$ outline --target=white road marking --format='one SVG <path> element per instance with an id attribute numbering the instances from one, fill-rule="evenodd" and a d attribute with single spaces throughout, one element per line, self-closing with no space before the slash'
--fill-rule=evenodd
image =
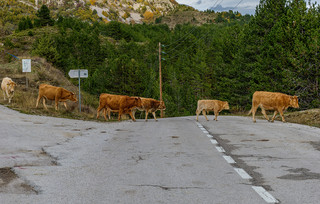
<path id="1" fill-rule="evenodd" d="M 214 139 L 210 139 L 211 143 L 214 144 L 218 144 L 218 142 Z"/>
<path id="2" fill-rule="evenodd" d="M 223 157 L 228 163 L 232 164 L 233 163 L 237 163 L 229 156 L 224 155 Z"/>
<path id="3" fill-rule="evenodd" d="M 218 146 L 216 146 L 216 149 L 220 152 L 225 152 L 225 151 L 222 147 Z"/>
<path id="4" fill-rule="evenodd" d="M 234 168 L 237 173 L 244 179 L 252 179 L 252 177 L 244 170 L 240 168 Z"/>
<path id="5" fill-rule="evenodd" d="M 268 192 L 262 187 L 258 186 L 252 186 L 253 189 L 268 203 L 278 203 L 279 201 L 277 200 Z M 244 179 L 252 179 L 252 177 L 244 170 L 240 168 L 234 168 L 235 171 Z M 201 124 L 197 122 L 198 127 L 203 131 L 203 133 L 207 134 L 207 137 L 212 138 L 213 138 L 213 136 L 209 134 L 209 133 Z M 223 155 L 223 157 L 229 164 L 233 164 L 236 163 L 232 157 L 225 155 Z M 225 150 L 221 147 L 220 146 L 216 146 L 216 149 L 220 152 L 225 152 Z M 214 144 L 218 144 L 218 142 L 214 139 L 210 139 L 211 143 Z"/>
<path id="6" fill-rule="evenodd" d="M 278 200 L 277 200 L 268 192 L 262 187 L 260 186 L 252 186 L 253 189 L 268 203 L 279 203 Z"/>

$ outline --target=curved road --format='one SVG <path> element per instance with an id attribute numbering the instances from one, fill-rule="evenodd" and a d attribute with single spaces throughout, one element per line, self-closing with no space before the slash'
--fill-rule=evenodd
<path id="1" fill-rule="evenodd" d="M 280 122 L 270 123 L 261 119 L 254 124 L 249 117 L 220 116 L 218 122 L 212 121 L 213 116 L 209 117 L 210 121 L 206 121 L 202 115 L 197 123 L 194 116 L 186 117 L 159 119 L 158 123 L 151 119 L 147 122 L 140 120 L 136 122 L 94 122 L 73 120 L 21 114 L 0 105 L 0 203 L 122 203 L 126 204 L 172 203 L 180 204 L 190 203 L 213 204 L 226 203 L 230 204 L 297 203 L 318 203 L 320 198 L 319 188 L 320 170 L 320 129 L 301 125 Z"/>

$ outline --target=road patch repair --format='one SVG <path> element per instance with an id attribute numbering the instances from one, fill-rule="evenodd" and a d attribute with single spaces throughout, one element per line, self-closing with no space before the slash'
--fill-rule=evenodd
<path id="1" fill-rule="evenodd" d="M 0 193 L 20 194 L 37 194 L 37 191 L 33 189 L 33 188 L 20 178 L 17 175 L 13 170 L 12 168 L 6 167 L 4 168 L 0 168 Z"/>
<path id="2" fill-rule="evenodd" d="M 231 156 L 227 155 L 226 151 L 212 135 L 198 122 L 196 122 L 197 125 L 208 138 L 210 138 L 210 142 L 214 145 L 218 152 L 222 154 L 222 156 L 226 161 L 227 163 L 231 164 L 234 168 L 234 169 L 239 175 L 242 179 L 249 180 L 253 178 L 243 169 L 238 167 L 236 167 L 236 162 Z M 252 187 L 255 192 L 267 203 L 279 203 L 279 201 L 272 196 L 265 188 L 261 186 L 257 186 L 253 184 L 252 183 Z M 269 140 L 261 140 L 261 142 L 264 142 Z"/>
<path id="3" fill-rule="evenodd" d="M 58 164 L 57 159 L 49 155 L 43 148 L 40 150 L 21 150 L 19 154 L 9 155 L 1 155 L 2 162 L 7 164 L 8 167 L 4 167 L 0 168 L 0 193 L 19 194 L 25 194 L 27 195 L 32 194 L 36 194 L 40 193 L 36 190 L 34 185 L 29 184 L 29 182 L 20 177 L 16 170 L 23 170 L 29 167 L 40 166 L 57 166 Z"/>

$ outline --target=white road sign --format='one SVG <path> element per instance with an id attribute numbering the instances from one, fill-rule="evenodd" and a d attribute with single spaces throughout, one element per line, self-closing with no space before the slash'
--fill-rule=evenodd
<path id="1" fill-rule="evenodd" d="M 70 77 L 71 78 L 79 78 L 79 69 L 75 70 L 70 70 L 68 74 Z M 87 78 L 88 76 L 88 70 L 86 69 L 80 69 L 80 78 Z"/>
<path id="2" fill-rule="evenodd" d="M 22 59 L 22 72 L 31 72 L 31 59 Z"/>

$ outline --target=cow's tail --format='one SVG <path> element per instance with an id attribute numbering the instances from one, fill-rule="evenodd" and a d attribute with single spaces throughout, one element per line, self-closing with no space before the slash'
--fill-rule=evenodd
<path id="1" fill-rule="evenodd" d="M 251 108 L 248 114 L 246 115 L 250 115 L 252 112 L 252 108 Z"/>

